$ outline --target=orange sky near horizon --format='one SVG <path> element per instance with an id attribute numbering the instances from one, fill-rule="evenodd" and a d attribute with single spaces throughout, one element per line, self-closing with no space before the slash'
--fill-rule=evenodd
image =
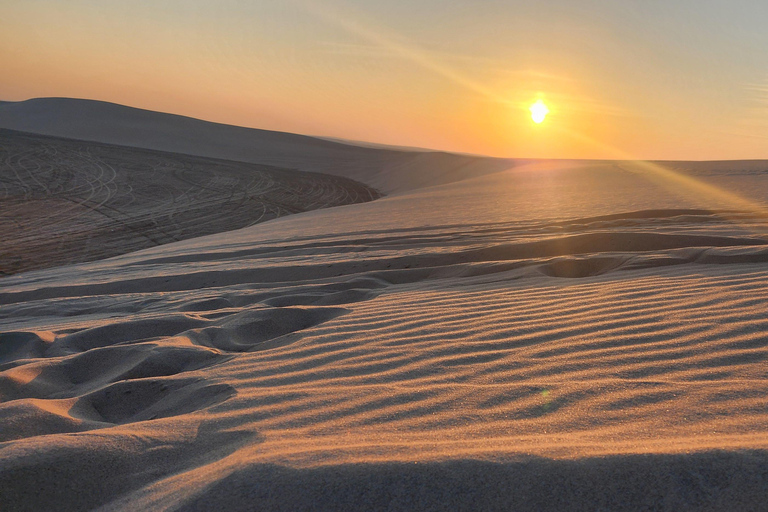
<path id="1" fill-rule="evenodd" d="M 366 141 L 508 157 L 569 158 L 617 158 L 702 160 L 768 158 L 768 36 L 761 25 L 768 17 L 768 7 L 745 1 L 681 0 L 675 3 L 589 0 L 539 3 L 489 0 L 350 2 L 310 0 L 252 2 L 225 0 L 213 6 L 203 2 L 172 0 L 152 2 L 10 0 L 0 5 L 0 100 L 14 101 L 47 96 L 90 98 L 243 126 Z M 540 126 L 532 122 L 528 106 L 541 98 L 552 111 Z"/>

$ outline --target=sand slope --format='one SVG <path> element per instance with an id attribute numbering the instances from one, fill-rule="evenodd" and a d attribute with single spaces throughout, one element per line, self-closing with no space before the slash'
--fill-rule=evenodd
<path id="1" fill-rule="evenodd" d="M 273 167 L 28 134 L 0 129 L 0 237 L 4 242 L 0 250 L 0 275 L 104 258 L 144 248 L 203 235 L 240 228 L 292 213 L 377 199 L 380 194 L 369 187 L 345 178 Z"/>
<path id="2" fill-rule="evenodd" d="M 768 336 L 768 223 L 757 211 L 737 211 L 702 197 L 681 197 L 623 166 L 543 164 L 360 204 L 298 214 L 244 229 L 160 246 L 102 261 L 5 277 L 0 282 L 0 500 L 12 510 L 208 510 L 221 507 L 238 510 L 764 510 L 768 480 Z M 713 180 L 755 203 L 768 197 L 768 182 L 762 174 L 736 169 Z"/>
<path id="3" fill-rule="evenodd" d="M 208 122 L 181 116 L 150 111 L 97 101 L 63 98 L 39 98 L 25 101 L 0 104 L 0 128 L 193 155 L 269 165 L 278 167 L 337 175 L 360 181 L 387 194 L 442 183 L 448 183 L 509 168 L 515 164 L 513 160 L 477 157 L 445 153 L 364 147 L 294 134 L 238 127 Z"/>

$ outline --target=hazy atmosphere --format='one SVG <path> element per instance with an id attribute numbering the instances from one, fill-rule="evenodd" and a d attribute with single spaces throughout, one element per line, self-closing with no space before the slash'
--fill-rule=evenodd
<path id="1" fill-rule="evenodd" d="M 507 157 L 680 159 L 687 160 L 768 158 L 768 3 L 745 0 L 602 0 L 529 2 L 492 0 L 350 1 L 327 0 L 192 1 L 85 1 L 5 0 L 0 6 L 0 100 L 13 101 L 48 95 L 96 99 L 232 124 L 299 133 Z M 527 106 L 540 97 L 550 107 L 551 126 L 532 126 L 527 116 Z"/>

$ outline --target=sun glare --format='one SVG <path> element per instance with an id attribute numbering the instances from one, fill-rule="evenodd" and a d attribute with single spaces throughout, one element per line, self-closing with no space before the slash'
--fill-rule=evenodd
<path id="1" fill-rule="evenodd" d="M 543 122 L 548 113 L 550 112 L 547 106 L 539 99 L 529 107 L 531 113 L 531 117 L 534 122 L 538 124 Z"/>

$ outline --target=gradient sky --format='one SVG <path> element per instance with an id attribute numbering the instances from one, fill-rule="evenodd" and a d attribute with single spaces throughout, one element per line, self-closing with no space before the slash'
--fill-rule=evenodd
<path id="1" fill-rule="evenodd" d="M 768 158 L 768 2 L 751 0 L 541 0 L 536 2 L 503 0 L 275 0 L 202 2 L 194 0 L 115 1 L 111 0 L 2 0 L 0 10 L 0 99 L 10 101 L 47 96 L 91 98 L 244 126 L 394 144 L 512 157 L 684 159 Z M 527 107 L 542 98 L 552 112 L 542 125 L 532 124 Z"/>

